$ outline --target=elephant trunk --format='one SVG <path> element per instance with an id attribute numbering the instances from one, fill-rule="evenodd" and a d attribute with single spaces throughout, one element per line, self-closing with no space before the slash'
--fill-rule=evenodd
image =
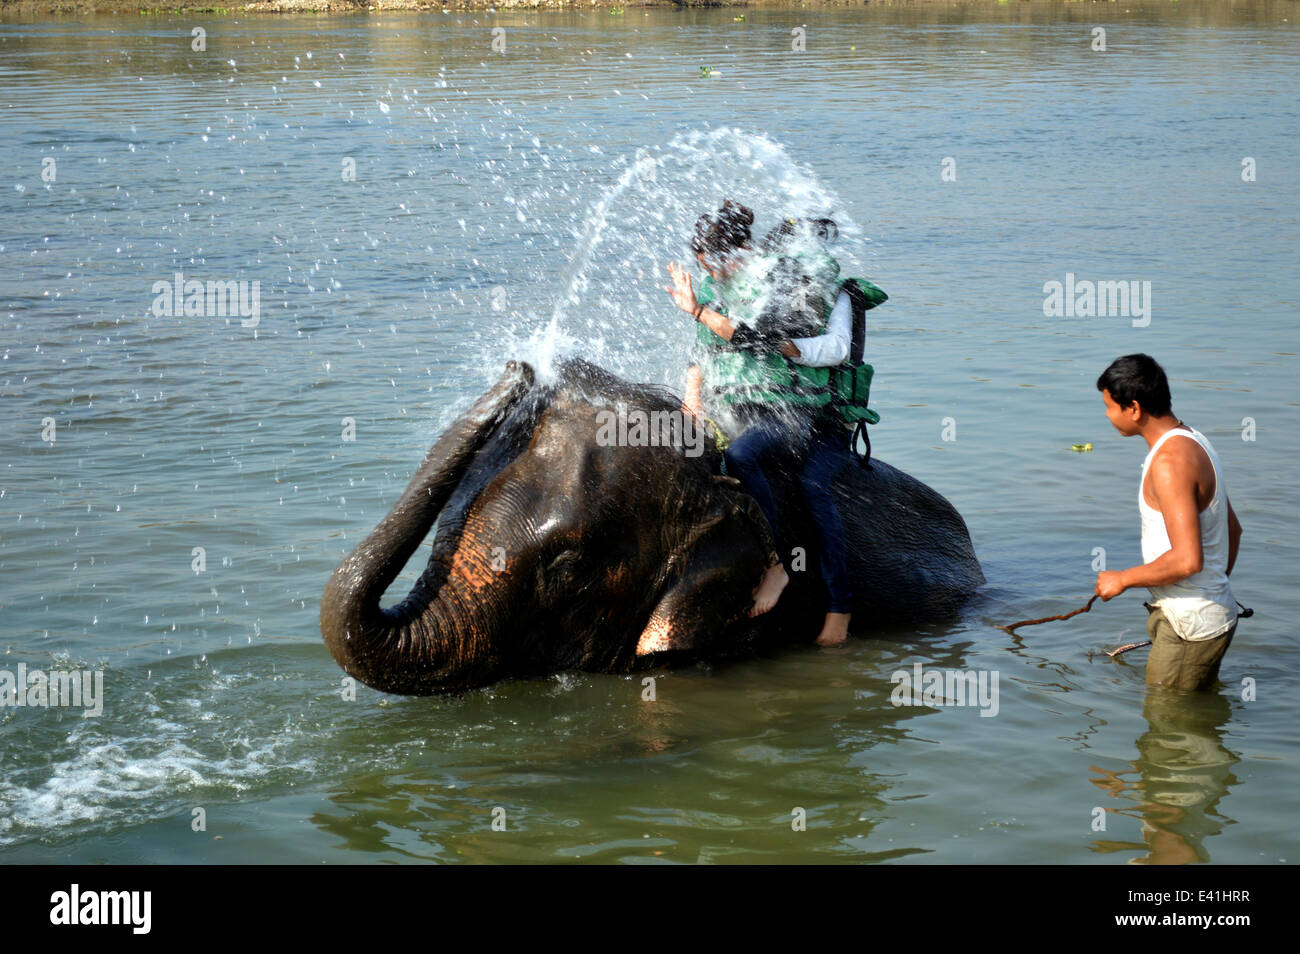
<path id="1" fill-rule="evenodd" d="M 325 589 L 321 600 L 321 631 L 329 651 L 345 672 L 372 687 L 386 692 L 427 695 L 447 687 L 445 667 L 447 652 L 463 635 L 455 631 L 456 615 L 440 605 L 437 592 L 428 603 L 412 597 L 391 611 L 380 608 L 381 597 L 428 534 L 437 517 L 475 457 L 501 421 L 533 383 L 533 370 L 526 364 L 511 361 L 499 382 L 473 404 L 431 448 L 398 502 L 373 531 L 338 566 Z M 415 589 L 424 591 L 425 579 Z"/>

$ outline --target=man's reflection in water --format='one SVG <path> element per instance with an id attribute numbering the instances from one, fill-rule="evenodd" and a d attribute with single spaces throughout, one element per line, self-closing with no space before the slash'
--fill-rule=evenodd
<path id="1" fill-rule="evenodd" d="M 1139 756 L 1130 772 L 1116 773 L 1093 766 L 1093 783 L 1114 797 L 1139 802 L 1137 809 L 1107 809 L 1107 813 L 1141 818 L 1143 843 L 1098 840 L 1091 847 L 1100 852 L 1146 850 L 1143 856 L 1129 860 L 1134 864 L 1184 864 L 1211 860 L 1202 841 L 1220 831 L 1227 819 L 1218 813 L 1218 802 L 1237 781 L 1231 768 L 1240 758 L 1223 745 L 1222 729 L 1231 717 L 1231 705 L 1221 691 L 1212 693 L 1150 688 L 1143 711 L 1150 728 L 1135 741 Z M 1136 781 L 1123 778 L 1136 774 Z"/>

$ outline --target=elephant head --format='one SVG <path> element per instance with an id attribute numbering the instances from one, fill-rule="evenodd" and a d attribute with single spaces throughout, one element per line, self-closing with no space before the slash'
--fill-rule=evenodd
<path id="1" fill-rule="evenodd" d="M 393 693 L 426 694 L 481 686 L 508 676 L 578 669 L 618 673 L 662 652 L 694 652 L 742 644 L 754 626 L 746 615 L 772 545 L 770 533 L 754 501 L 717 473 L 717 451 L 680 441 L 600 439 L 613 414 L 634 410 L 682 417 L 678 400 L 658 389 L 628 384 L 582 361 L 562 365 L 556 384 L 538 385 L 529 365 L 511 362 L 497 384 L 473 404 L 434 444 L 395 506 L 336 569 L 322 596 L 321 627 L 325 643 L 343 670 L 371 687 Z M 436 523 L 429 565 L 403 601 L 387 610 L 379 605 L 384 593 Z"/>

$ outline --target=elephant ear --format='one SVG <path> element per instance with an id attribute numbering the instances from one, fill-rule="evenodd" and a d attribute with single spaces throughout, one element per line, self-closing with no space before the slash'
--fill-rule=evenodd
<path id="1" fill-rule="evenodd" d="M 762 577 L 774 546 L 766 519 L 752 497 L 735 489 L 740 483 L 731 477 L 713 476 L 714 498 L 709 518 L 696 525 L 670 557 L 668 565 L 682 568 L 661 594 L 637 642 L 636 655 L 642 657 L 667 652 L 702 653 L 723 646 L 734 649 L 744 641 L 746 631 L 754 628 L 748 613 L 753 604 L 753 592 Z"/>

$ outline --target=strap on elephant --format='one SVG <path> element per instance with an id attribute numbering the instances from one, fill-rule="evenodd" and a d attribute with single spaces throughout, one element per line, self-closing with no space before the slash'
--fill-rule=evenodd
<path id="1" fill-rule="evenodd" d="M 850 452 L 857 460 L 859 464 L 868 470 L 873 469 L 870 462 L 871 452 L 871 443 L 866 420 L 858 420 L 854 427 L 850 439 Z M 859 437 L 865 446 L 865 451 L 858 451 Z"/>
<path id="2" fill-rule="evenodd" d="M 867 426 L 879 422 L 881 416 L 869 407 L 869 393 L 874 371 L 872 366 L 865 362 L 866 312 L 888 300 L 888 295 L 872 282 L 858 278 L 850 278 L 841 283 L 840 289 L 849 295 L 851 306 L 851 323 L 850 348 L 846 363 L 833 369 L 831 375 L 833 406 L 843 419 L 852 424 L 850 452 L 865 469 L 871 469 L 871 442 Z M 859 451 L 859 438 L 865 450 Z"/>

